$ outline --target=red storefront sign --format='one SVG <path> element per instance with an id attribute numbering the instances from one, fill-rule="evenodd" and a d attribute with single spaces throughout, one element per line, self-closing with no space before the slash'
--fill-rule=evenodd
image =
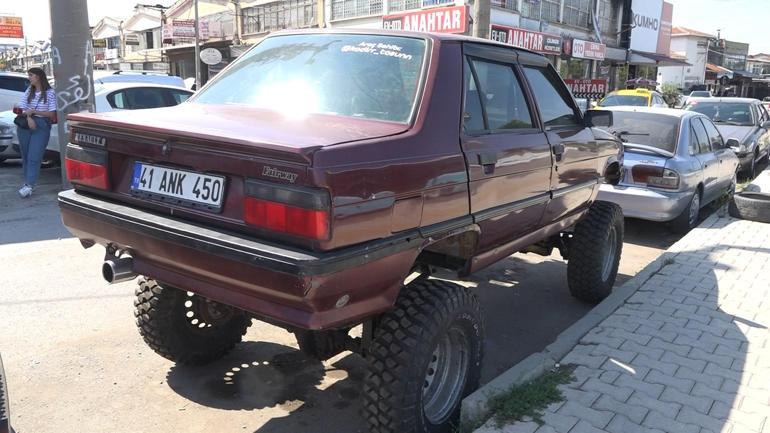
<path id="1" fill-rule="evenodd" d="M 24 38 L 23 29 L 22 18 L 13 16 L 0 16 L 0 38 L 15 38 L 19 39 Z"/>
<path id="2" fill-rule="evenodd" d="M 607 80 L 603 79 L 565 79 L 564 81 L 570 89 L 573 95 L 578 98 L 589 98 L 598 99 L 603 97 L 607 92 Z"/>
<path id="3" fill-rule="evenodd" d="M 557 55 L 561 54 L 562 39 L 560 36 L 531 31 L 522 29 L 496 25 L 491 25 L 491 39 L 493 40 L 544 54 Z"/>
<path id="4" fill-rule="evenodd" d="M 606 52 L 606 45 L 598 43 L 576 39 L 574 39 L 572 45 L 572 51 L 571 55 L 576 58 L 596 60 L 604 60 Z"/>
<path id="5" fill-rule="evenodd" d="M 468 6 L 453 6 L 455 7 L 438 8 L 406 13 L 396 14 L 383 16 L 383 29 L 423 32 L 452 33 L 464 33 L 467 31 L 468 19 Z"/>

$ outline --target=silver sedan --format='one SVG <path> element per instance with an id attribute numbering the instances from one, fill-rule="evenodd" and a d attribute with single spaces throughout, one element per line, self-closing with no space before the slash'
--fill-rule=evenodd
<path id="1" fill-rule="evenodd" d="M 624 141 L 624 172 L 621 182 L 615 186 L 607 184 L 601 187 L 598 199 L 617 203 L 622 207 L 625 216 L 661 222 L 670 222 L 676 231 L 685 232 L 695 226 L 702 207 L 735 189 L 738 159 L 733 151 L 725 145 L 725 141 L 709 118 L 696 112 L 659 108 L 627 107 L 613 107 L 613 125 L 606 129 Z"/>

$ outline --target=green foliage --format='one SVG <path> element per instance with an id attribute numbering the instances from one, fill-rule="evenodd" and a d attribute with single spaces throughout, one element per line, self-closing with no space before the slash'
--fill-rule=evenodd
<path id="1" fill-rule="evenodd" d="M 661 85 L 661 93 L 664 99 L 669 106 L 672 107 L 675 105 L 679 97 L 682 93 L 678 87 L 673 83 L 668 82 Z"/>

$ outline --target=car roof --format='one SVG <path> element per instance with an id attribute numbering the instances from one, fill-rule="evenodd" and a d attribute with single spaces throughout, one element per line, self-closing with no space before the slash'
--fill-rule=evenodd
<path id="1" fill-rule="evenodd" d="M 678 109 L 657 107 L 648 107 L 626 106 L 611 106 L 609 107 L 602 107 L 602 110 L 624 112 L 631 112 L 650 113 L 673 117 L 681 118 L 699 116 L 706 116 L 699 112 Z"/>
<path id="2" fill-rule="evenodd" d="M 639 88 L 641 89 L 622 89 L 611 92 L 610 94 L 614 94 L 626 96 L 649 96 L 654 93 L 658 93 L 647 89 Z"/>
<path id="3" fill-rule="evenodd" d="M 422 32 L 414 32 L 398 30 L 351 28 L 333 28 L 331 29 L 305 29 L 283 30 L 270 33 L 266 38 L 295 34 L 353 34 L 383 36 L 395 36 L 453 42 L 470 42 L 516 50 L 517 51 L 535 54 L 539 56 L 543 56 L 543 54 L 523 48 L 500 42 L 477 37 L 446 33 Z"/>
<path id="4" fill-rule="evenodd" d="M 21 78 L 27 79 L 28 77 L 28 75 L 24 73 L 0 71 L 0 76 L 20 77 Z"/>
<path id="5" fill-rule="evenodd" d="M 687 102 L 696 102 L 700 101 L 712 103 L 721 102 L 744 103 L 752 103 L 761 102 L 758 100 L 753 98 L 731 97 L 691 97 Z"/>
<path id="6" fill-rule="evenodd" d="M 170 89 L 187 91 L 193 94 L 193 92 L 183 87 L 171 85 L 161 84 L 150 82 L 108 82 L 104 83 L 97 83 L 95 87 L 97 87 L 97 92 L 105 91 L 109 91 L 129 88 L 142 87 L 166 88 Z"/>

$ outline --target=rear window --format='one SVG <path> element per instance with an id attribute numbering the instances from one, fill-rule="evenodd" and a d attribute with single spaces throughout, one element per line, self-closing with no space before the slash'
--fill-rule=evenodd
<path id="1" fill-rule="evenodd" d="M 684 109 L 699 112 L 709 117 L 715 123 L 720 124 L 726 124 L 744 126 L 749 126 L 754 124 L 753 117 L 751 110 L 751 105 L 748 103 L 703 102 L 699 101 L 689 105 Z"/>
<path id="2" fill-rule="evenodd" d="M 680 122 L 680 118 L 654 113 L 628 112 L 621 111 L 613 111 L 613 125 L 608 128 L 602 128 L 621 137 L 623 141 L 650 146 L 670 152 L 675 153 L 679 127 Z"/>
<path id="3" fill-rule="evenodd" d="M 194 102 L 208 104 L 236 104 L 271 109 L 292 116 L 314 113 L 330 114 L 407 123 L 415 106 L 421 78 L 426 49 L 426 40 L 404 37 L 333 34 L 282 35 L 268 38 L 243 55 L 228 69 L 220 74 L 193 98 Z"/>
<path id="4" fill-rule="evenodd" d="M 649 98 L 645 96 L 623 95 L 609 95 L 601 101 L 598 105 L 607 107 L 610 106 L 648 106 Z"/>

